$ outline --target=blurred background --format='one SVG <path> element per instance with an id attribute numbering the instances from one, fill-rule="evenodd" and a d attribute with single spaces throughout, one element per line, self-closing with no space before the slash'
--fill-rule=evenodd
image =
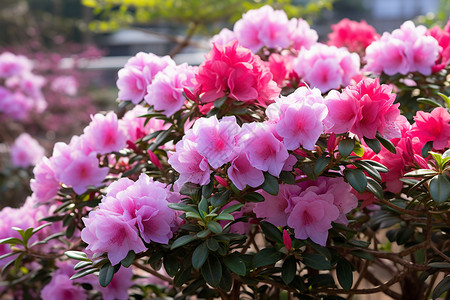
<path id="1" fill-rule="evenodd" d="M 59 141 L 68 142 L 73 135 L 79 135 L 90 120 L 90 115 L 103 110 L 117 110 L 117 89 L 115 84 L 118 70 L 124 66 L 128 58 L 141 51 L 154 53 L 161 56 L 170 55 L 178 63 L 200 64 L 210 49 L 209 39 L 225 27 L 232 29 L 235 22 L 247 11 L 268 4 L 277 9 L 285 10 L 289 18 L 300 17 L 308 21 L 319 34 L 319 41 L 326 42 L 331 26 L 345 17 L 356 21 L 365 20 L 381 34 L 399 27 L 405 20 L 412 19 L 418 24 L 445 26 L 450 14 L 450 0 L 319 0 L 315 1 L 303 0 L 82 0 L 0 0 L 0 54 L 7 52 L 26 56 L 33 64 L 33 74 L 42 79 L 42 94 L 46 102 L 46 109 L 19 119 L 0 111 L 0 207 L 20 205 L 30 193 L 28 182 L 32 173 L 32 166 L 19 168 L 11 163 L 9 152 L 11 146 L 21 133 L 29 133 L 45 150 L 46 156 L 50 156 L 54 144 Z"/>

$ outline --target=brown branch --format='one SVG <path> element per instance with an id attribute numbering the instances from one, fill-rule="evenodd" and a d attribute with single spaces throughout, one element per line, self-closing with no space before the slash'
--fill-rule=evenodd
<path id="1" fill-rule="evenodd" d="M 381 203 L 402 213 L 405 214 L 413 215 L 415 216 L 422 215 L 423 213 L 419 211 L 413 210 L 404 209 L 393 204 L 388 201 L 387 201 L 383 199 L 378 199 L 377 203 Z"/>
<path id="2" fill-rule="evenodd" d="M 132 263 L 134 266 L 144 271 L 153 275 L 158 278 L 167 282 L 172 285 L 173 285 L 173 280 L 170 278 L 165 276 L 150 268 L 146 266 L 139 263 L 139 262 L 136 261 Z"/>
<path id="3" fill-rule="evenodd" d="M 189 45 L 191 40 L 199 25 L 199 23 L 197 22 L 192 22 L 189 26 L 188 31 L 185 37 L 181 42 L 182 43 L 178 43 L 176 47 L 170 51 L 169 55 L 170 57 L 174 57 L 177 54 L 183 49 Z"/>

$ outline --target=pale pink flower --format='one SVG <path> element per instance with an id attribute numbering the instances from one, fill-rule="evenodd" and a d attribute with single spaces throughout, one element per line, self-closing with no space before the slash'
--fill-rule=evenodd
<path id="1" fill-rule="evenodd" d="M 135 56 L 130 58 L 126 64 L 124 68 L 134 68 L 142 71 L 145 77 L 147 84 L 151 84 L 153 79 L 156 75 L 158 73 L 164 69 L 168 66 L 176 66 L 175 62 L 169 56 L 165 55 L 167 56 L 160 57 L 152 53 L 139 52 Z"/>
<path id="2" fill-rule="evenodd" d="M 138 104 L 144 97 L 146 93 L 147 89 L 147 82 L 144 76 L 143 72 L 135 68 L 124 68 L 118 71 L 118 79 L 116 83 L 119 90 L 118 96 L 120 100 L 131 100 L 134 104 Z"/>
<path id="3" fill-rule="evenodd" d="M 78 82 L 73 76 L 58 76 L 52 81 L 51 85 L 51 89 L 55 92 L 62 93 L 69 96 L 74 96 L 77 94 L 78 90 L 79 83 Z"/>
<path id="4" fill-rule="evenodd" d="M 128 268 L 121 267 L 118 272 L 115 273 L 113 278 L 107 287 L 102 287 L 96 280 L 95 289 L 101 292 L 103 300 L 128 299 L 129 297 L 129 290 L 134 283 L 132 279 L 133 277 L 133 271 L 132 267 Z"/>
<path id="5" fill-rule="evenodd" d="M 151 133 L 160 130 L 167 129 L 169 125 L 164 125 L 164 120 L 152 118 L 147 122 L 145 117 L 140 117 L 146 114 L 151 113 L 148 109 L 140 105 L 136 105 L 133 109 L 125 113 L 122 119 L 119 120 L 119 128 L 123 130 L 126 134 L 127 139 L 133 143 Z"/>
<path id="6" fill-rule="evenodd" d="M 50 200 L 57 195 L 60 186 L 58 182 L 55 177 L 50 161 L 47 157 L 43 157 L 41 161 L 37 164 L 33 170 L 34 178 L 30 182 L 30 186 L 36 199 L 42 203 L 46 202 Z"/>
<path id="7" fill-rule="evenodd" d="M 175 66 L 168 66 L 157 74 L 147 89 L 147 94 L 144 99 L 148 104 L 153 106 L 156 111 L 160 111 L 168 117 L 172 115 L 182 107 L 186 100 L 183 94 L 183 88 L 190 88 L 194 86 L 193 81 L 195 73 L 194 68 L 190 67 L 186 64 Z"/>
<path id="8" fill-rule="evenodd" d="M 197 144 L 196 148 L 199 154 L 206 158 L 211 167 L 215 169 L 220 167 L 224 164 L 228 162 L 236 156 L 237 136 L 240 131 L 240 126 L 236 123 L 236 119 L 234 116 L 224 117 L 219 121 L 216 116 L 214 116 L 207 118 L 199 118 L 194 124 L 192 129 L 194 134 L 197 138 L 196 140 Z"/>
<path id="9" fill-rule="evenodd" d="M 19 75 L 23 72 L 31 71 L 32 67 L 32 63 L 29 59 L 24 56 L 20 55 L 16 55 L 12 53 L 8 52 L 3 52 L 5 53 L 0 54 L 0 78 L 6 78 Z"/>
<path id="10" fill-rule="evenodd" d="M 227 171 L 228 177 L 239 190 L 243 190 L 248 185 L 255 188 L 259 186 L 263 183 L 265 179 L 262 171 L 254 167 L 249 161 L 246 152 L 240 154 L 235 158 L 231 162 L 231 164 Z"/>
<path id="11" fill-rule="evenodd" d="M 110 112 L 105 115 L 98 113 L 91 117 L 92 122 L 84 129 L 82 137 L 92 151 L 103 154 L 122 150 L 126 145 L 126 134 L 121 130 L 117 116 L 114 112 Z"/>
<path id="12" fill-rule="evenodd" d="M 299 51 L 304 48 L 308 49 L 318 41 L 318 35 L 316 31 L 310 28 L 308 22 L 300 18 L 298 19 L 292 19 L 288 22 L 290 22 L 290 34 L 289 32 L 291 43 L 291 47 L 294 49 Z"/>
<path id="13" fill-rule="evenodd" d="M 56 300 L 60 299 L 71 300 L 82 300 L 87 299 L 87 295 L 84 289 L 80 286 L 74 285 L 68 276 L 64 274 L 58 274 L 53 276 L 51 281 L 43 288 L 40 295 L 43 300 Z"/>
<path id="14" fill-rule="evenodd" d="M 88 217 L 82 219 L 86 227 L 81 232 L 81 239 L 89 245 L 85 248 L 95 253 L 107 253 L 108 257 L 112 265 L 117 265 L 121 260 L 125 258 L 130 250 L 139 253 L 146 250 L 146 248 L 138 234 L 138 230 L 135 225 L 137 220 L 125 220 L 122 216 L 109 211 L 101 210 L 91 211 Z"/>
<path id="15" fill-rule="evenodd" d="M 26 133 L 22 133 L 14 142 L 10 149 L 11 155 L 11 159 L 14 166 L 25 168 L 36 164 L 44 157 L 45 153 L 44 149 L 36 140 Z"/>
<path id="16" fill-rule="evenodd" d="M 309 238 L 314 242 L 325 247 L 328 234 L 328 230 L 332 227 L 331 223 L 339 217 L 339 210 L 333 203 L 333 197 L 329 194 L 322 194 L 318 195 L 311 191 L 307 191 L 299 197 L 294 197 L 293 199 L 296 203 L 288 218 L 287 222 L 288 226 L 294 229 L 295 238 L 300 239 L 305 239 Z"/>
<path id="17" fill-rule="evenodd" d="M 223 28 L 220 32 L 212 37 L 210 41 L 211 44 L 225 45 L 228 44 L 228 43 L 236 40 L 236 36 L 235 33 L 227 28 Z"/>
<path id="18" fill-rule="evenodd" d="M 243 46 L 249 49 L 254 53 L 258 52 L 264 45 L 263 41 L 260 38 L 259 32 L 260 32 L 262 25 L 268 18 L 269 14 L 273 13 L 273 8 L 267 5 L 257 9 L 250 10 L 243 14 L 242 18 L 235 23 L 233 30 L 239 43 Z"/>

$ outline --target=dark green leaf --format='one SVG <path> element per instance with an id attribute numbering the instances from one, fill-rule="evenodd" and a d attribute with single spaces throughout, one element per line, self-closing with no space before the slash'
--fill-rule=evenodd
<path id="1" fill-rule="evenodd" d="M 225 191 L 214 194 L 210 199 L 210 202 L 213 207 L 220 207 L 226 204 L 228 201 L 230 197 L 231 191 L 229 190 L 225 190 Z"/>
<path id="2" fill-rule="evenodd" d="M 110 264 L 109 262 L 107 263 L 101 267 L 99 274 L 99 282 L 102 287 L 106 287 L 111 281 L 112 280 L 115 273 L 115 267 Z"/>
<path id="3" fill-rule="evenodd" d="M 134 251 L 130 250 L 127 255 L 121 262 L 122 266 L 124 266 L 126 268 L 130 267 L 133 262 L 135 258 L 135 254 Z"/>
<path id="4" fill-rule="evenodd" d="M 201 199 L 201 200 L 198 206 L 199 213 L 204 217 L 209 212 L 208 207 L 208 202 L 206 198 L 202 196 Z M 202 214 L 203 211 L 206 214 Z"/>
<path id="5" fill-rule="evenodd" d="M 212 238 L 207 239 L 206 242 L 208 249 L 214 252 L 215 251 L 217 251 L 219 247 L 219 244 L 216 239 L 215 239 L 211 237 Z"/>
<path id="6" fill-rule="evenodd" d="M 263 190 L 272 195 L 277 195 L 279 191 L 279 188 L 278 179 L 269 173 L 268 172 L 264 172 L 264 178 L 265 178 L 264 182 L 261 187 L 262 187 Z"/>
<path id="7" fill-rule="evenodd" d="M 188 269 L 183 269 L 174 276 L 173 281 L 174 285 L 178 287 L 182 286 L 182 285 L 188 281 L 191 273 L 191 268 L 186 268 Z"/>
<path id="8" fill-rule="evenodd" d="M 66 232 L 65 234 L 68 239 L 69 239 L 74 235 L 76 228 L 76 224 L 73 222 L 67 227 Z"/>
<path id="9" fill-rule="evenodd" d="M 245 205 L 243 204 L 236 204 L 225 208 L 221 213 L 231 213 L 238 210 L 243 206 Z"/>
<path id="10" fill-rule="evenodd" d="M 445 269 L 450 269 L 450 263 L 446 262 L 431 262 L 433 263 L 429 263 L 428 266 L 432 268 Z"/>
<path id="11" fill-rule="evenodd" d="M 222 213 L 214 219 L 214 220 L 218 221 L 216 220 L 226 220 L 233 221 L 236 219 L 233 216 L 233 215 L 226 213 Z"/>
<path id="12" fill-rule="evenodd" d="M 377 135 L 376 137 L 380 143 L 389 151 L 394 154 L 398 153 L 397 152 L 395 147 L 392 142 L 378 134 Z"/>
<path id="13" fill-rule="evenodd" d="M 284 255 L 277 250 L 278 249 L 272 248 L 265 248 L 257 252 L 253 258 L 253 266 L 257 268 L 260 267 L 273 264 L 280 260 L 283 256 Z"/>
<path id="14" fill-rule="evenodd" d="M 197 290 L 201 287 L 206 284 L 206 281 L 202 278 L 198 278 L 191 283 L 182 291 L 183 295 L 192 295 L 197 294 Z M 184 282 L 178 285 L 179 284 L 175 284 L 175 279 L 174 277 L 174 282 L 175 286 L 181 286 Z"/>
<path id="15" fill-rule="evenodd" d="M 169 130 L 165 130 L 157 136 L 155 140 L 150 146 L 148 149 L 149 150 L 153 152 L 154 151 L 160 146 L 167 142 L 167 138 L 173 133 Z"/>
<path id="16" fill-rule="evenodd" d="M 314 269 L 319 270 L 328 270 L 331 268 L 331 264 L 329 260 L 324 256 L 320 254 L 316 253 L 309 253 L 305 255 L 304 255 L 302 259 L 302 262 L 307 266 Z"/>
<path id="17" fill-rule="evenodd" d="M 352 239 L 348 240 L 348 243 L 353 246 L 364 248 L 368 247 L 370 244 L 370 242 L 365 241 L 361 240 Z"/>
<path id="18" fill-rule="evenodd" d="M 371 139 L 364 137 L 364 140 L 369 147 L 377 154 L 381 151 L 381 146 L 380 142 L 376 139 Z"/>
<path id="19" fill-rule="evenodd" d="M 177 258 L 173 255 L 166 255 L 163 260 L 164 264 L 164 268 L 169 276 L 173 277 L 174 276 L 177 274 L 179 268 L 179 264 Z"/>
<path id="20" fill-rule="evenodd" d="M 387 167 L 380 163 L 375 161 L 369 160 L 362 160 L 359 162 L 365 162 L 373 166 L 378 172 L 383 173 L 387 173 L 389 171 Z"/>
<path id="21" fill-rule="evenodd" d="M 208 198 L 210 197 L 213 191 L 214 187 L 214 182 L 215 181 L 211 180 L 210 181 L 207 185 L 203 186 L 202 187 L 202 193 L 203 197 Z"/>
<path id="22" fill-rule="evenodd" d="M 41 225 L 36 228 L 32 230 L 32 235 L 33 235 L 41 230 L 46 227 L 51 225 L 53 223 L 46 223 L 42 225 Z"/>
<path id="23" fill-rule="evenodd" d="M 169 203 L 168 206 L 169 207 L 172 209 L 177 210 L 188 212 L 197 213 L 198 215 L 198 212 L 196 208 L 192 206 L 182 203 Z"/>
<path id="24" fill-rule="evenodd" d="M 280 174 L 280 178 L 283 182 L 287 184 L 294 185 L 295 183 L 295 177 L 291 172 L 287 171 L 282 171 Z"/>
<path id="25" fill-rule="evenodd" d="M 185 235 L 180 237 L 174 241 L 171 247 L 172 250 L 179 247 L 189 243 L 192 241 L 197 239 L 197 237 L 192 235 Z"/>
<path id="26" fill-rule="evenodd" d="M 426 158 L 429 154 L 429 151 L 431 151 L 433 147 L 433 141 L 430 141 L 426 143 L 423 147 L 421 151 L 421 153 L 422 157 Z"/>
<path id="27" fill-rule="evenodd" d="M 23 241 L 17 238 L 5 238 L 0 240 L 0 244 L 4 244 L 19 245 L 24 245 Z"/>
<path id="28" fill-rule="evenodd" d="M 340 141 L 338 145 L 339 152 L 343 157 L 347 157 L 348 156 L 352 153 L 355 146 L 355 141 L 352 139 L 347 138 Z"/>
<path id="29" fill-rule="evenodd" d="M 231 290 L 233 283 L 233 281 L 232 274 L 228 268 L 222 268 L 222 276 L 219 284 L 219 288 L 222 290 L 227 292 Z"/>
<path id="30" fill-rule="evenodd" d="M 211 230 L 210 229 L 206 229 L 206 230 L 201 231 L 197 233 L 197 237 L 200 238 L 204 238 L 208 236 L 211 232 Z"/>
<path id="31" fill-rule="evenodd" d="M 207 227 L 213 232 L 217 234 L 220 234 L 222 231 L 222 226 L 217 222 L 213 221 L 209 221 L 207 224 Z"/>
<path id="32" fill-rule="evenodd" d="M 219 108 L 221 108 L 228 98 L 228 96 L 224 96 L 224 97 L 219 98 L 214 101 L 213 102 L 214 107 Z"/>
<path id="33" fill-rule="evenodd" d="M 238 275 L 245 276 L 246 272 L 246 266 L 243 260 L 236 254 L 233 254 L 223 257 L 223 261 L 228 268 L 234 273 Z"/>
<path id="34" fill-rule="evenodd" d="M 373 255 L 370 254 L 362 250 L 352 250 L 350 253 L 355 256 L 361 258 L 371 261 L 375 260 L 374 259 Z"/>
<path id="35" fill-rule="evenodd" d="M 87 261 L 92 262 L 87 256 L 84 252 L 78 251 L 66 251 L 65 254 L 67 257 L 78 260 L 83 261 Z"/>
<path id="36" fill-rule="evenodd" d="M 247 194 L 243 197 L 248 201 L 251 202 L 263 202 L 265 200 L 263 196 L 260 194 L 256 192 L 252 192 Z"/>
<path id="37" fill-rule="evenodd" d="M 346 259 L 342 259 L 338 261 L 336 269 L 336 274 L 339 282 L 343 289 L 348 290 L 350 290 L 353 284 L 353 278 L 352 265 Z"/>
<path id="38" fill-rule="evenodd" d="M 433 300 L 439 297 L 444 293 L 449 290 L 450 290 L 450 276 L 447 276 L 440 282 L 439 283 L 435 288 L 432 295 L 433 299 Z"/>
<path id="39" fill-rule="evenodd" d="M 365 171 L 371 176 L 377 180 L 380 181 L 382 180 L 379 172 L 375 167 L 365 161 L 355 161 L 353 164 L 358 168 L 363 169 L 361 170 Z"/>
<path id="40" fill-rule="evenodd" d="M 418 102 L 427 104 L 434 107 L 442 107 L 442 105 L 435 101 L 435 100 L 427 98 L 418 98 L 417 101 Z"/>
<path id="41" fill-rule="evenodd" d="M 383 199 L 384 195 L 383 190 L 380 184 L 375 180 L 371 178 L 366 178 L 367 180 L 367 190 L 368 190 L 372 193 L 379 199 Z"/>
<path id="42" fill-rule="evenodd" d="M 414 233 L 414 229 L 413 229 L 409 227 L 405 227 L 407 228 L 402 228 L 398 231 L 396 240 L 398 245 L 402 245 L 408 242 L 411 237 L 412 237 Z"/>
<path id="43" fill-rule="evenodd" d="M 354 189 L 360 193 L 362 193 L 365 191 L 367 184 L 367 179 L 365 175 L 361 170 L 355 169 L 345 169 L 344 172 L 345 177 L 350 184 Z"/>
<path id="44" fill-rule="evenodd" d="M 288 284 L 291 283 L 294 278 L 296 274 L 297 263 L 296 262 L 295 256 L 292 255 L 287 257 L 285 261 L 283 262 L 281 276 L 284 282 L 284 283 Z"/>
<path id="45" fill-rule="evenodd" d="M 5 258 L 15 255 L 19 254 L 19 252 L 9 252 L 11 253 L 7 253 L 0 256 L 0 261 Z"/>
<path id="46" fill-rule="evenodd" d="M 70 280 L 74 280 L 85 276 L 93 273 L 99 270 L 96 268 L 89 268 L 87 269 L 81 270 L 70 277 Z"/>
<path id="47" fill-rule="evenodd" d="M 283 243 L 282 233 L 277 227 L 272 224 L 268 222 L 262 221 L 261 223 L 260 221 L 260 226 L 263 232 L 266 236 L 268 238 L 276 242 Z"/>
<path id="48" fill-rule="evenodd" d="M 206 242 L 204 242 L 197 246 L 197 247 L 194 251 L 192 257 L 192 266 L 196 269 L 200 269 L 205 262 L 208 256 L 209 252 Z"/>
<path id="49" fill-rule="evenodd" d="M 316 176 L 320 175 L 325 169 L 331 160 L 331 158 L 326 156 L 322 155 L 317 160 L 314 166 L 314 172 Z"/>
<path id="50" fill-rule="evenodd" d="M 205 281 L 213 287 L 218 287 L 221 280 L 222 274 L 222 265 L 218 258 L 211 254 L 203 265 L 201 269 L 201 272 Z"/>
<path id="51" fill-rule="evenodd" d="M 431 197 L 434 201 L 438 203 L 442 203 L 448 200 L 449 200 L 450 194 L 450 182 L 447 177 L 448 176 L 442 175 L 435 175 L 430 181 L 429 185 L 429 189 Z"/>

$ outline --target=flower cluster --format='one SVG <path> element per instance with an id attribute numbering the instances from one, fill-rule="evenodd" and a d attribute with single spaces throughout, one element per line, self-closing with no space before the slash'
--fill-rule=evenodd
<path id="1" fill-rule="evenodd" d="M 43 147 L 33 138 L 27 133 L 22 133 L 14 142 L 14 143 L 11 147 L 10 154 L 11 152 L 11 160 L 14 166 L 19 167 L 25 168 L 36 165 L 45 155 L 45 151 Z"/>
<path id="2" fill-rule="evenodd" d="M 110 185 L 105 196 L 100 204 L 100 209 L 90 212 L 88 217 L 83 219 L 85 226 L 81 233 L 81 237 L 88 245 L 86 249 L 96 253 L 108 253 L 108 258 L 114 266 L 126 257 L 129 251 L 140 253 L 147 249 L 143 242 L 148 244 L 152 242 L 167 244 L 172 235 L 172 231 L 177 224 L 175 212 L 167 206 L 168 202 L 180 199 L 175 192 L 170 192 L 162 183 L 156 182 L 145 174 L 141 174 L 136 182 L 126 178 L 122 178 Z"/>
<path id="3" fill-rule="evenodd" d="M 450 19 L 442 30 L 440 27 L 436 26 L 428 30 L 427 34 L 435 38 L 438 42 L 441 49 L 439 53 L 439 57 L 437 61 L 437 65 L 432 67 L 433 72 L 437 72 L 441 70 L 450 63 Z"/>
<path id="4" fill-rule="evenodd" d="M 293 63 L 292 67 L 298 76 L 312 87 L 318 88 L 322 93 L 348 85 L 353 77 L 359 74 L 360 70 L 360 59 L 358 54 L 349 52 L 344 48 L 339 48 L 318 43 L 314 45 L 309 49 L 302 49 Z"/>
<path id="5" fill-rule="evenodd" d="M 2 86 L 0 86 L 0 112 L 16 120 L 25 120 L 31 112 L 40 113 L 46 109 L 47 103 L 41 91 L 46 82 L 44 77 L 37 75 L 32 72 L 33 63 L 29 59 L 24 56 L 14 54 L 9 52 L 0 53 L 0 80 L 2 80 Z"/>
<path id="6" fill-rule="evenodd" d="M 353 21 L 345 18 L 338 22 L 338 23 L 331 26 L 332 32 L 328 36 L 328 45 L 339 47 L 345 47 L 351 52 L 355 52 L 364 57 L 365 50 L 371 43 L 377 40 L 380 36 L 378 35 L 373 27 L 369 25 L 363 20 L 360 22 Z"/>
<path id="7" fill-rule="evenodd" d="M 365 59 L 366 63 L 365 70 L 378 74 L 385 73 L 388 75 L 392 75 L 399 73 L 404 75 L 411 72 L 418 72 L 425 75 L 430 75 L 433 67 L 439 56 L 439 45 L 436 39 L 431 36 L 426 35 L 427 31 L 426 27 L 422 26 L 415 26 L 412 21 L 405 21 L 400 28 L 395 30 L 391 33 L 384 33 L 379 40 L 374 42 L 367 47 Z"/>
<path id="8" fill-rule="evenodd" d="M 199 67 L 198 74 L 196 74 L 196 84 L 194 88 L 195 94 L 200 95 L 201 103 L 208 103 L 220 98 L 226 96 L 232 99 L 248 103 L 252 103 L 256 100 L 260 105 L 265 105 L 279 94 L 280 90 L 272 79 L 272 74 L 259 57 L 255 55 L 249 50 L 240 46 L 236 41 L 223 46 L 214 44 L 212 49 L 205 60 Z"/>

